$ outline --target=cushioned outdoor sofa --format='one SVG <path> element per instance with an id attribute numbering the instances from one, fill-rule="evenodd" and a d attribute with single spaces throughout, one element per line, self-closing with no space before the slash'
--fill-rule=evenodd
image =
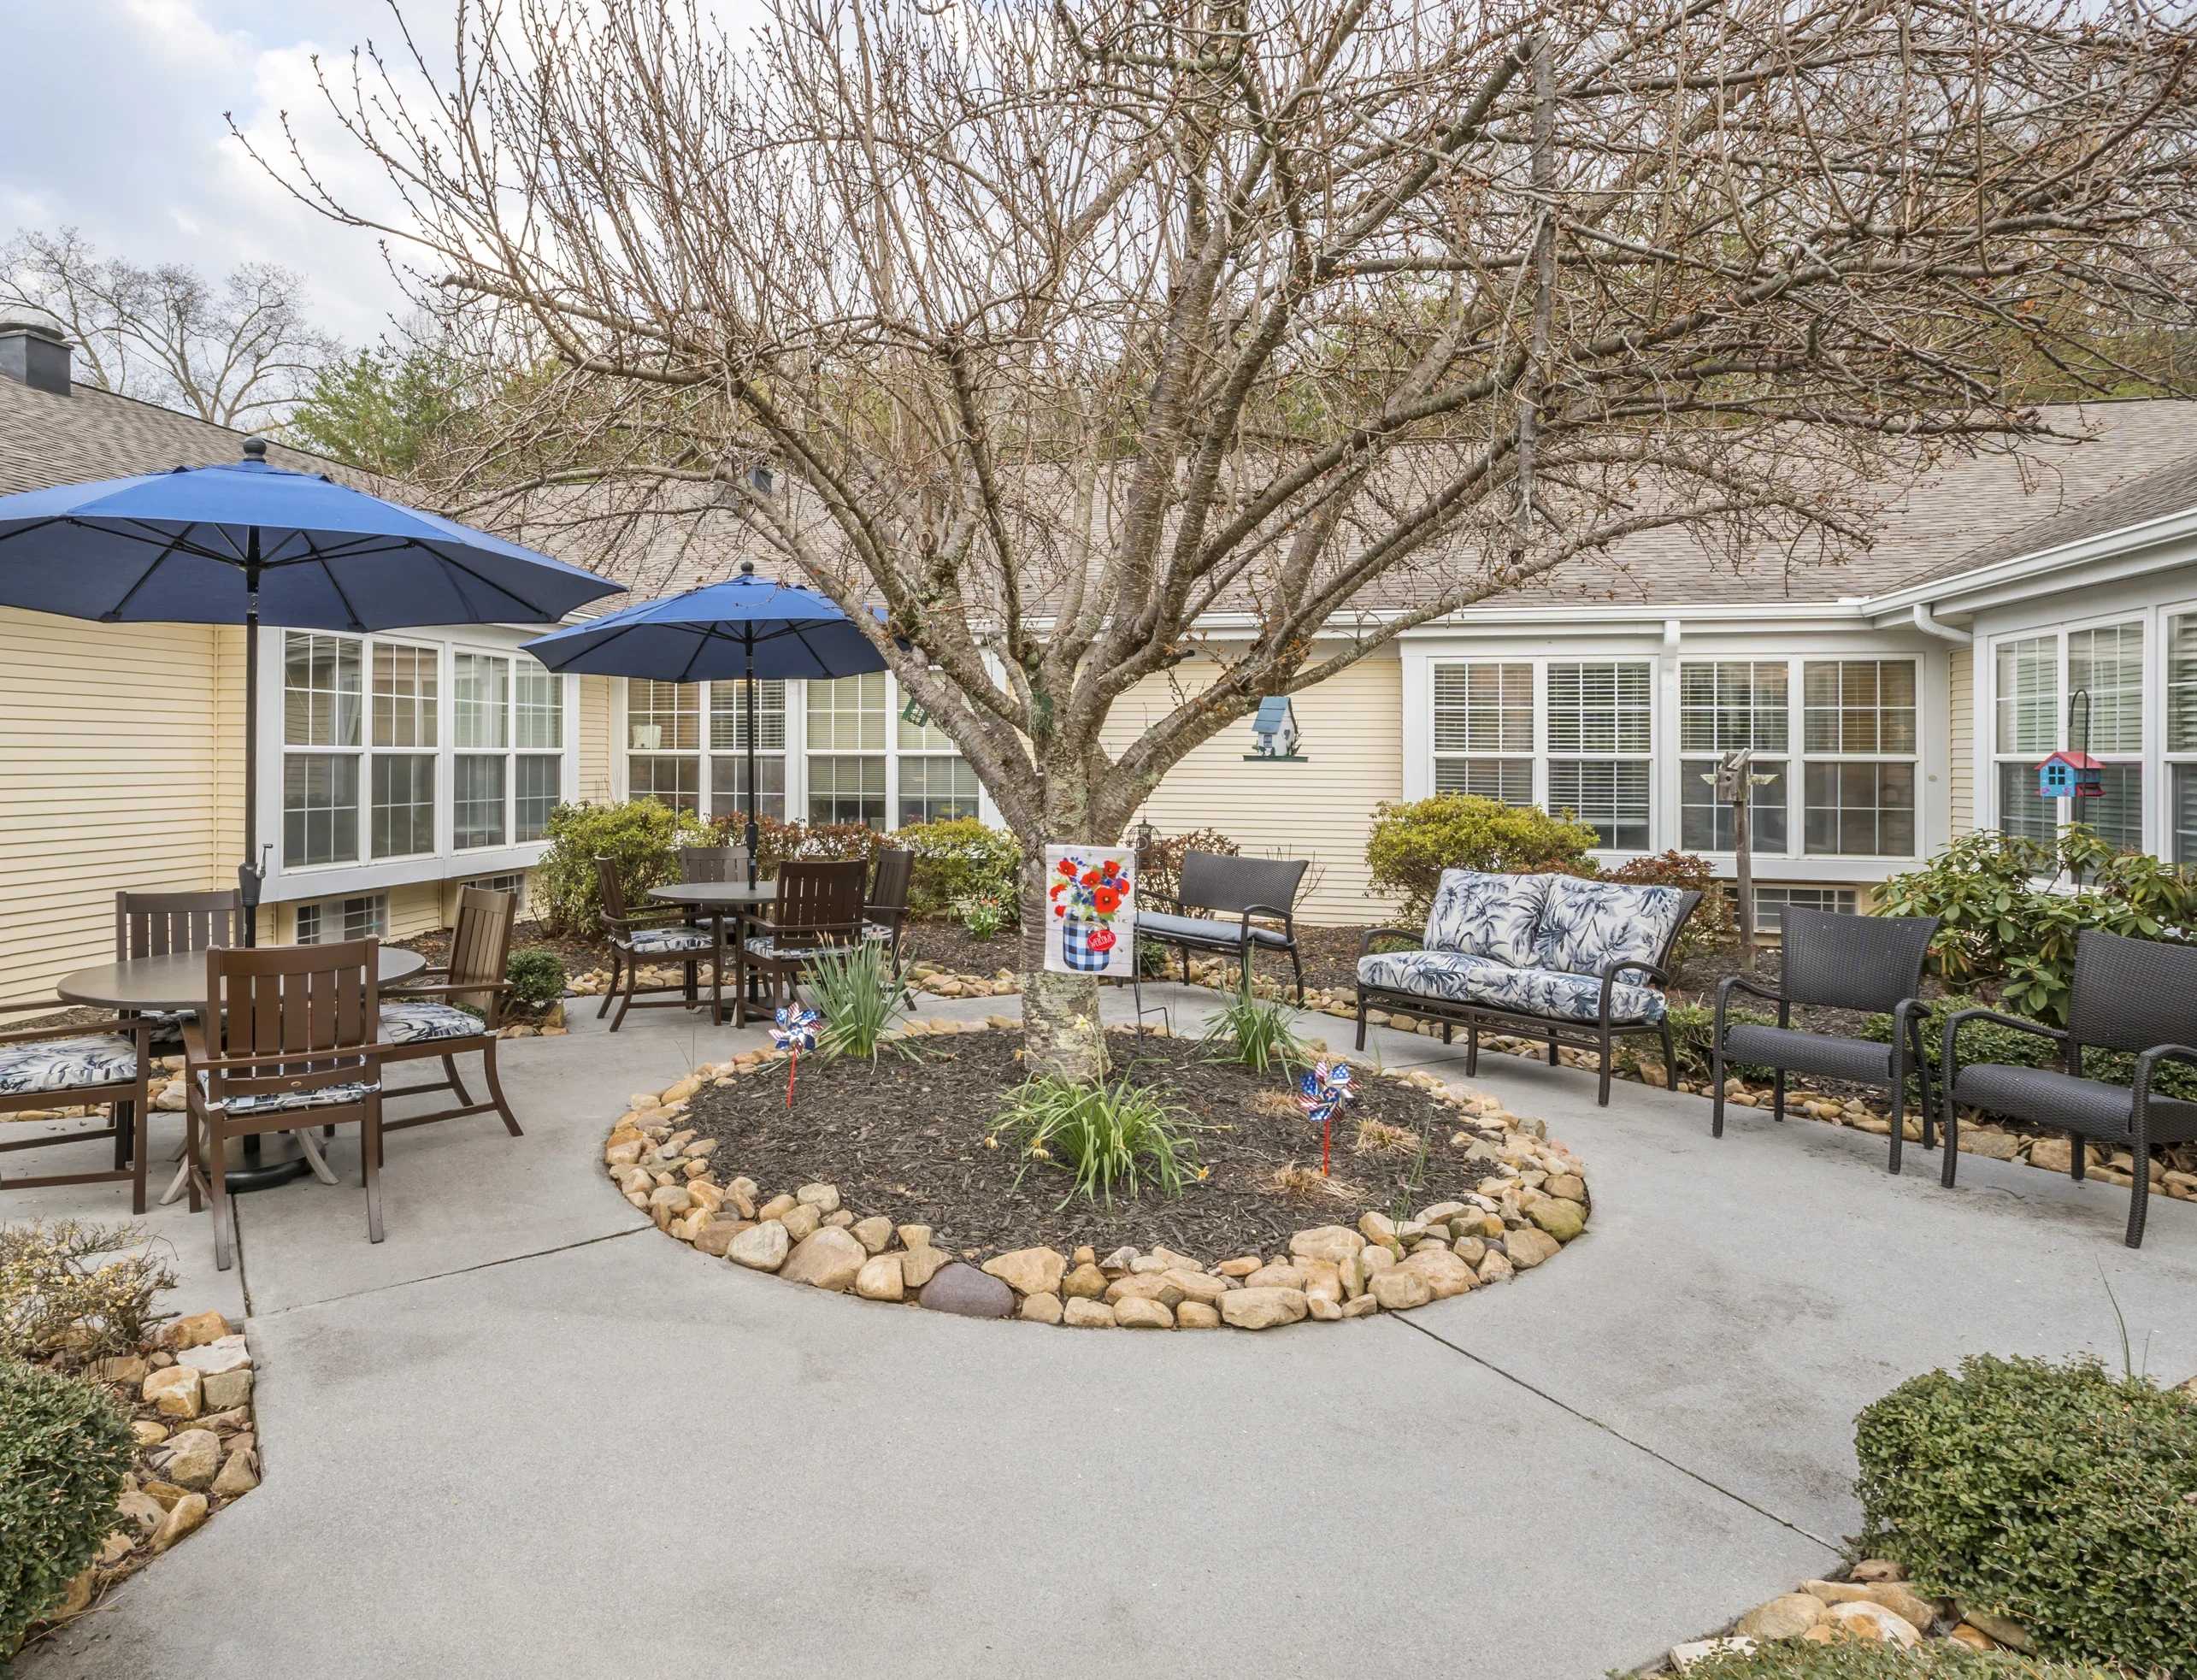
<path id="1" fill-rule="evenodd" d="M 1357 1048 L 1364 1050 L 1369 1007 L 1381 1006 L 1441 1023 L 1446 1044 L 1458 1025 L 1468 1030 L 1467 1075 L 1476 1072 L 1480 1029 L 1546 1040 L 1552 1066 L 1562 1045 L 1599 1051 L 1599 1104 L 1609 1100 L 1612 1042 L 1620 1036 L 1655 1033 L 1661 1039 L 1668 1083 L 1676 1082 L 1676 1058 L 1662 993 L 1672 948 L 1701 896 L 1695 892 L 1549 875 L 1498 875 L 1454 869 L 1444 872 L 1423 932 L 1374 928 L 1363 935 L 1358 967 Z M 1375 945 L 1409 940 L 1415 949 L 1375 951 Z"/>

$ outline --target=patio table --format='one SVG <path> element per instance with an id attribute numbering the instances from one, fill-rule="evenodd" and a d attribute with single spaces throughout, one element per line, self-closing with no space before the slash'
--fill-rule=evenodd
<path id="1" fill-rule="evenodd" d="M 169 953 L 88 967 L 64 976 L 55 987 L 62 1000 L 75 1005 L 112 1009 L 124 1015 L 191 1011 L 204 1014 L 208 1005 L 206 953 L 203 950 Z M 277 1161 L 262 1163 L 259 1136 L 242 1140 L 247 1165 L 226 1174 L 226 1187 L 233 1194 L 265 1188 L 303 1176 L 312 1169 L 300 1149 Z M 382 986 L 408 978 L 427 966 L 427 958 L 418 952 L 383 945 L 379 951 L 378 976 Z"/>
<path id="2" fill-rule="evenodd" d="M 728 917 L 738 923 L 746 911 L 775 901 L 775 881 L 751 884 L 735 881 L 699 881 L 675 883 L 649 888 L 649 896 L 655 900 L 679 905 L 709 917 L 722 945 L 723 923 Z M 751 976 L 751 1001 L 757 1000 L 754 978 Z M 714 1024 L 722 1025 L 722 1017 Z"/>

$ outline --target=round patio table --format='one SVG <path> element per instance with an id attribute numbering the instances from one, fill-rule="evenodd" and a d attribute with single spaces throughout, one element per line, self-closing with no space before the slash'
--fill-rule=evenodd
<path id="1" fill-rule="evenodd" d="M 125 1014 L 191 1011 L 204 1014 L 208 1001 L 206 952 L 203 950 L 138 958 L 85 968 L 64 976 L 55 988 L 63 1000 L 76 1005 L 113 1009 Z M 262 1164 L 259 1135 L 241 1140 L 248 1165 L 226 1174 L 226 1187 L 232 1194 L 246 1193 L 287 1182 L 310 1171 L 309 1164 L 285 1134 L 277 1134 L 292 1152 L 283 1159 Z M 382 986 L 407 978 L 427 965 L 421 953 L 384 945 L 379 950 L 378 975 Z"/>
<path id="2" fill-rule="evenodd" d="M 775 901 L 777 888 L 775 881 L 751 884 L 736 881 L 703 881 L 675 883 L 649 888 L 651 899 L 679 905 L 707 916 L 717 928 L 722 943 L 722 923 L 728 918 L 738 921 L 745 911 Z M 713 1024 L 723 1024 L 721 1014 Z M 751 1002 L 757 999 L 751 990 Z"/>

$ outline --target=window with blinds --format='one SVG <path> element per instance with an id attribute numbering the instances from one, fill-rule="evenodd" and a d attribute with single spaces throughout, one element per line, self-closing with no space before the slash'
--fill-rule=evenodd
<path id="1" fill-rule="evenodd" d="M 1912 659 L 1807 661 L 1803 664 L 1803 849 L 1807 855 L 1908 857 L 1917 856 L 1917 668 Z"/>
<path id="2" fill-rule="evenodd" d="M 1439 793 L 1463 793 L 1520 807 L 1532 804 L 1534 796 L 1534 673 L 1531 662 L 1468 662 L 1433 667 L 1434 700 L 1434 788 Z"/>
<path id="3" fill-rule="evenodd" d="M 1789 730 L 1789 666 L 1784 662 L 1683 662 L 1679 671 L 1679 733 L 1682 752 L 1718 756 L 1682 758 L 1680 769 L 1681 846 L 1691 852 L 1732 851 L 1737 843 L 1732 807 L 1715 799 L 1713 780 L 1718 757 L 1728 752 L 1752 748 L 1758 756 L 1751 761 L 1752 773 L 1772 779 L 1749 790 L 1751 851 L 1780 854 L 1788 849 L 1788 826 L 1787 760 Z"/>
<path id="4" fill-rule="evenodd" d="M 2088 751 L 2094 755 L 2140 754 L 2143 747 L 2143 635 L 2140 622 L 2069 632 L 2067 640 L 2068 693 L 2088 694 Z M 2082 704 L 2076 704 L 2073 726 L 2080 734 L 2084 722 Z M 2070 740 L 2069 746 L 2084 746 L 2081 740 Z"/>
<path id="5" fill-rule="evenodd" d="M 1652 750 L 1652 684 L 1650 663 L 1644 662 L 1551 662 L 1547 669 L 1548 750 L 1551 754 L 1647 755 Z"/>
<path id="6" fill-rule="evenodd" d="M 1996 751 L 2000 753 L 2019 752 L 2049 753 L 2057 747 L 2059 710 L 2058 699 L 2058 636 L 2045 636 L 2000 643 L 1995 657 Z"/>

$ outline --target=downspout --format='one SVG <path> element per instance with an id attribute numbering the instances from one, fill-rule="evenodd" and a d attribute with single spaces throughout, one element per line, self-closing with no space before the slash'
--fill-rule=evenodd
<path id="1" fill-rule="evenodd" d="M 1972 633 L 1941 622 L 1935 617 L 1927 604 L 1919 602 L 1912 608 L 1912 622 L 1917 628 L 1925 634 L 1958 645 L 1970 645 L 1973 640 Z"/>

